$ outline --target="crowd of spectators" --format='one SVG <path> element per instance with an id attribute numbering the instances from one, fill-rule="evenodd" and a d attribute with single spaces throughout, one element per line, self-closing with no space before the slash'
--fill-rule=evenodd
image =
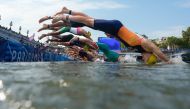
<path id="1" fill-rule="evenodd" d="M 60 54 L 63 53 L 64 50 L 58 49 L 59 48 L 55 48 L 52 46 L 50 46 L 46 44 L 41 43 L 38 41 L 32 40 L 32 41 L 28 39 L 30 38 L 26 36 L 14 31 L 10 28 L 5 27 L 1 25 L 0 26 L 0 32 L 4 34 L 7 38 L 7 39 L 11 38 L 15 39 L 24 45 L 33 46 L 34 48 L 38 48 L 40 50 L 49 52 L 58 53 Z"/>

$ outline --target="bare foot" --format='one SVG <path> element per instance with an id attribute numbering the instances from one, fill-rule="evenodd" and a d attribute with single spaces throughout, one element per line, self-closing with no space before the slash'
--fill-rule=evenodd
<path id="1" fill-rule="evenodd" d="M 46 16 L 42 18 L 39 20 L 39 23 L 41 23 L 47 20 L 52 19 L 50 16 Z"/>

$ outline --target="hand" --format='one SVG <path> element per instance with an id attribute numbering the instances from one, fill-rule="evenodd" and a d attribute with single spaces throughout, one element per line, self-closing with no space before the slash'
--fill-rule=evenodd
<path id="1" fill-rule="evenodd" d="M 92 42 L 91 45 L 92 48 L 96 50 L 100 49 L 99 48 L 98 45 L 94 42 Z"/>
<path id="2" fill-rule="evenodd" d="M 47 39 L 46 41 L 47 43 L 52 42 L 51 39 Z"/>
<path id="3" fill-rule="evenodd" d="M 174 64 L 174 62 L 170 61 L 168 61 L 164 63 L 168 64 Z"/>
<path id="4" fill-rule="evenodd" d="M 39 38 L 40 40 L 48 35 L 45 34 L 42 34 Z"/>
<path id="5" fill-rule="evenodd" d="M 51 16 L 44 16 L 46 17 L 42 17 L 39 21 L 39 23 L 41 23 L 47 20 L 51 19 Z"/>
<path id="6" fill-rule="evenodd" d="M 57 12 L 54 16 L 56 16 L 62 14 L 68 14 L 69 11 L 70 10 L 65 7 L 63 7 L 61 11 Z"/>
<path id="7" fill-rule="evenodd" d="M 54 19 L 58 21 L 63 20 L 65 16 L 64 14 L 60 14 L 62 15 L 57 15 Z"/>

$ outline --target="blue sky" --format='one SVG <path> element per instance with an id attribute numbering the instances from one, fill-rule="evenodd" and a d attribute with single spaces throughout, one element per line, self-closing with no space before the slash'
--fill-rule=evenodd
<path id="1" fill-rule="evenodd" d="M 40 17 L 47 15 L 51 15 L 57 11 L 61 9 L 62 6 L 66 6 L 74 10 L 82 11 L 86 13 L 95 18 L 108 19 L 118 19 L 131 30 L 140 34 L 145 34 L 152 38 L 159 38 L 172 35 L 177 36 L 181 36 L 181 31 L 186 29 L 190 24 L 190 13 L 189 15 L 190 9 L 190 0 L 10 0 L 6 1 L 4 0 L 0 0 L 0 12 L 2 19 L 0 22 L 1 25 L 8 26 L 11 19 L 14 23 L 13 29 L 17 32 L 20 25 L 23 27 L 23 33 L 24 35 L 29 28 L 31 34 L 35 33 L 38 35 L 42 34 L 35 31 L 41 26 L 37 22 Z M 93 35 L 93 39 L 96 40 L 98 36 L 104 36 L 104 33 L 91 30 Z"/>

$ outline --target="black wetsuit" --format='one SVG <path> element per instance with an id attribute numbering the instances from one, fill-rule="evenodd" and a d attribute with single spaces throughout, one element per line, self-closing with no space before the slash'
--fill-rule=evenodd
<path id="1" fill-rule="evenodd" d="M 146 51 L 140 46 L 142 45 L 132 46 L 131 46 L 128 44 L 118 36 L 118 33 L 120 29 L 123 25 L 120 21 L 116 20 L 109 20 L 95 19 L 94 24 L 94 25 L 93 29 L 102 31 L 106 33 L 110 34 L 114 36 L 122 42 L 126 47 L 130 47 L 130 48 L 134 49 L 135 52 L 142 53 Z"/>
<path id="2" fill-rule="evenodd" d="M 71 27 L 82 27 L 87 26 L 85 24 L 76 22 L 70 21 Z"/>

